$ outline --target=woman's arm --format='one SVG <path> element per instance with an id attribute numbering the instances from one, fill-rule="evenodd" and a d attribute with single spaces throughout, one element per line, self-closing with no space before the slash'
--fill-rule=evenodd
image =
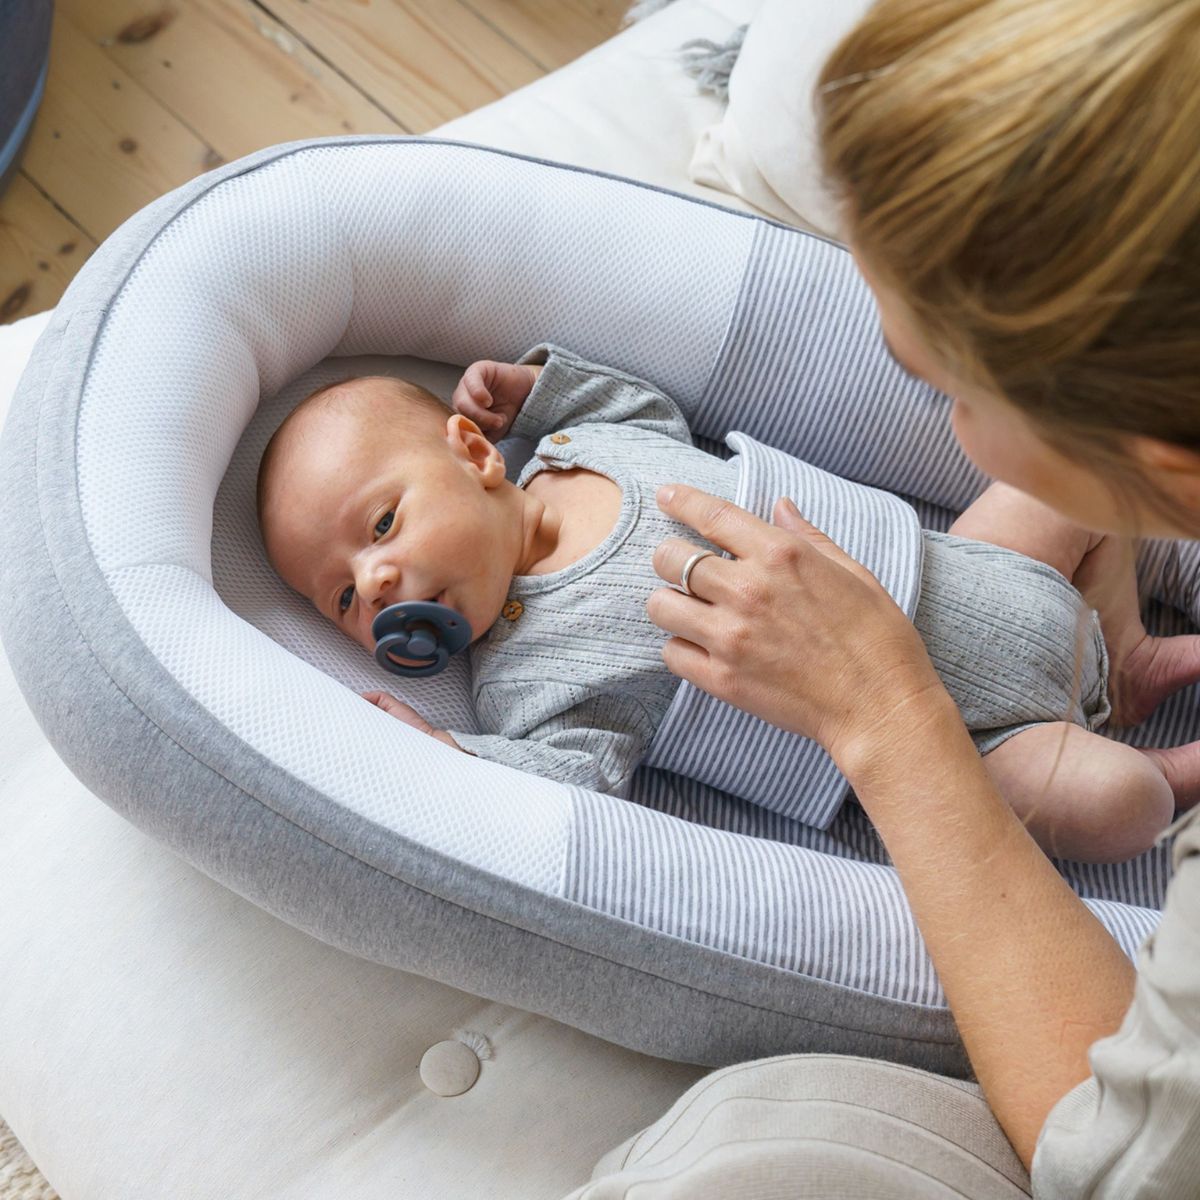
<path id="1" fill-rule="evenodd" d="M 1009 1139 L 1028 1167 L 1046 1115 L 1063 1095 L 1090 1074 L 1087 1056 L 1091 1043 L 1116 1031 L 1132 999 L 1135 969 L 1101 923 L 1073 893 L 994 788 L 952 702 L 925 697 L 919 702 L 898 708 L 875 724 L 876 745 L 836 759 L 889 851 L 942 984 L 980 1084 Z"/>
<path id="2" fill-rule="evenodd" d="M 1029 1164 L 1044 1118 L 1060 1097 L 1089 1075 L 1087 1048 L 1119 1026 L 1131 1000 L 1135 969 L 1101 924 L 1070 890 L 997 793 L 913 626 L 873 577 L 781 501 L 771 527 L 735 506 L 690 488 L 677 486 L 659 493 L 662 509 L 737 556 L 735 560 L 705 558 L 692 573 L 693 598 L 665 588 L 653 594 L 648 609 L 651 619 L 675 636 L 663 650 L 668 667 L 697 686 L 764 719 L 819 740 L 847 777 L 892 856 L 980 1083 L 1022 1161 Z M 673 584 L 693 547 L 674 540 L 661 546 L 654 561 L 659 575 Z"/>
<path id="3" fill-rule="evenodd" d="M 1089 1056 L 1093 1074 L 1052 1109 L 1041 1134 L 1031 1170 L 1034 1195 L 1064 1200 L 1129 1200 L 1133 1197 L 1153 1197 L 1157 1200 L 1194 1200 L 1200 1175 L 1200 814 L 1194 813 L 1179 828 L 1173 848 L 1174 871 L 1159 924 L 1140 949 L 1134 1001 L 1117 1035 L 1095 1043 Z"/>

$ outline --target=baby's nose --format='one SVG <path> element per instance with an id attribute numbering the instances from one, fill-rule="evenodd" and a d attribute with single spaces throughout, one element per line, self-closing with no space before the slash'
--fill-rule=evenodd
<path id="1" fill-rule="evenodd" d="M 362 577 L 356 585 L 365 600 L 370 604 L 377 607 L 383 606 L 387 597 L 397 588 L 400 577 L 399 568 L 390 558 L 379 556 L 367 563 L 362 573 Z"/>

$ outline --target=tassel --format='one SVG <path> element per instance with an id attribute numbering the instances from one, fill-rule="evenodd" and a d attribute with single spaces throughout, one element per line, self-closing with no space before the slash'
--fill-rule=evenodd
<path id="1" fill-rule="evenodd" d="M 736 30 L 723 45 L 707 39 L 693 39 L 680 46 L 680 56 L 685 72 L 697 80 L 700 90 L 713 93 L 724 102 L 728 101 L 729 79 L 743 44 L 747 26 L 743 25 Z"/>

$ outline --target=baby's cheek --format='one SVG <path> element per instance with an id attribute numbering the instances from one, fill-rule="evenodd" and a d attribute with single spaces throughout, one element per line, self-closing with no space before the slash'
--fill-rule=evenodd
<path id="1" fill-rule="evenodd" d="M 346 624 L 335 621 L 332 617 L 326 616 L 327 620 L 334 624 L 343 634 L 374 654 L 374 640 L 371 636 L 369 626 L 365 629 L 360 626 L 352 624 Z"/>

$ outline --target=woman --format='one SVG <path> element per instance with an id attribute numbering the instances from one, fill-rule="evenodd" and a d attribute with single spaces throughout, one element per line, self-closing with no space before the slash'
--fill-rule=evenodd
<path id="1" fill-rule="evenodd" d="M 975 463 L 1090 530 L 1200 538 L 1200 85 L 1200 3 L 1192 0 L 882 0 L 837 48 L 816 92 L 826 174 L 843 198 L 847 238 L 875 295 L 887 341 L 900 364 L 954 398 L 954 432 Z M 991 1109 L 1031 1174 L 1037 1196 L 1200 1195 L 1200 824 L 1183 823 L 1161 929 L 1142 950 L 1137 971 L 999 799 L 914 630 L 873 578 L 783 503 L 772 526 L 702 493 L 678 486 L 659 497 L 662 507 L 737 558 L 702 558 L 689 576 L 691 596 L 665 587 L 651 598 L 650 616 L 673 636 L 663 655 L 676 674 L 760 717 L 820 740 L 841 768 L 890 851 Z M 680 540 L 660 547 L 655 568 L 672 585 L 696 547 Z M 1186 787 L 1200 778 L 1196 753 L 1172 755 L 1173 783 Z"/>

